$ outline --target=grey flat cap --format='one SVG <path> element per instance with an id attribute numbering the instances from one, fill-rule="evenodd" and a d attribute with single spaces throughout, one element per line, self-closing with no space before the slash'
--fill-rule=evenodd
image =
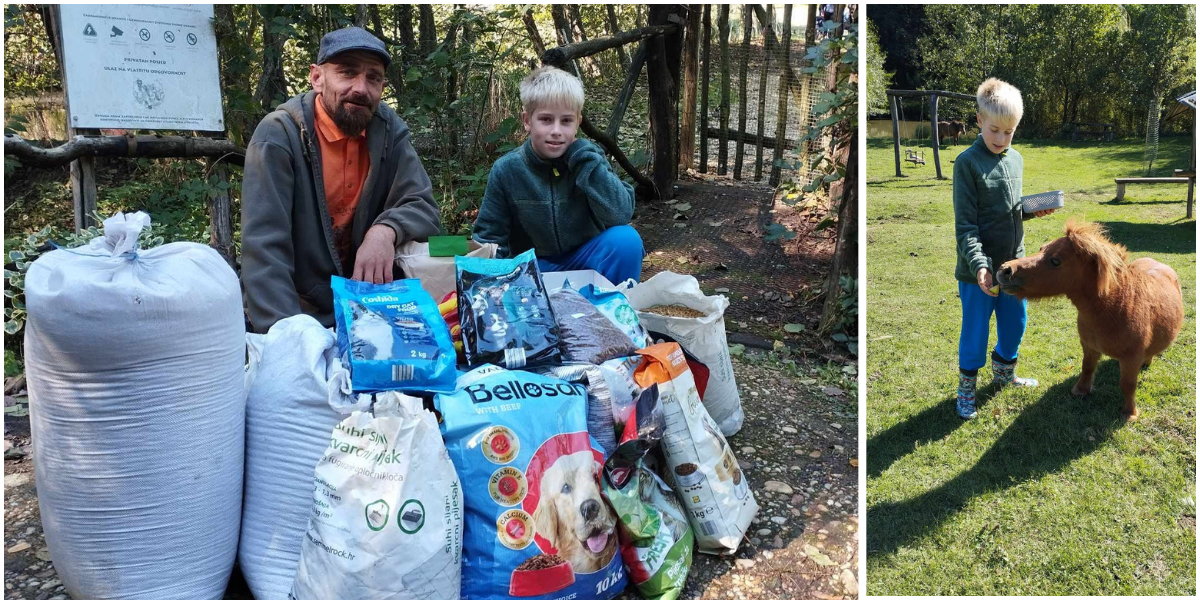
<path id="1" fill-rule="evenodd" d="M 390 64 L 391 58 L 387 51 L 384 43 L 365 29 L 358 27 L 348 27 L 330 32 L 322 38 L 317 59 L 317 64 L 324 64 L 338 54 L 349 51 L 366 51 L 377 55 L 382 61 L 386 69 Z"/>

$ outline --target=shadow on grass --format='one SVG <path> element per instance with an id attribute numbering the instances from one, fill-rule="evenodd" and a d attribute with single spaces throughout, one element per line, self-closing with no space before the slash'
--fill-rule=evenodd
<path id="1" fill-rule="evenodd" d="M 930 443 L 946 437 L 965 422 L 956 413 L 957 391 L 952 389 L 953 393 L 943 401 L 869 439 L 867 445 L 868 478 L 874 478 L 890 467 L 893 463 L 914 450 L 917 446 Z M 977 406 L 981 412 L 990 399 L 1000 389 L 994 382 L 977 390 Z"/>
<path id="2" fill-rule="evenodd" d="M 1094 392 L 1083 399 L 1070 396 L 1070 390 L 1076 381 L 1073 377 L 1048 389 L 1034 404 L 1026 407 L 974 466 L 934 489 L 907 500 L 868 507 L 868 554 L 890 554 L 930 533 L 983 493 L 1004 490 L 1034 478 L 1058 471 L 1099 448 L 1122 423 L 1119 413 L 1122 402 L 1119 388 L 1119 366 L 1115 360 L 1105 360 L 1097 369 Z M 956 427 L 953 401 L 949 400 L 868 440 L 869 469 L 876 469 L 875 457 L 894 460 L 910 450 L 917 440 L 943 437 Z M 989 412 L 985 403 L 980 408 L 981 416 Z"/>
<path id="3" fill-rule="evenodd" d="M 1117 221 L 1102 221 L 1101 223 L 1108 231 L 1108 236 L 1111 241 L 1125 246 L 1132 253 L 1156 253 L 1191 254 L 1196 252 L 1196 222 L 1191 219 L 1171 224 L 1145 223 L 1136 223 Z"/>

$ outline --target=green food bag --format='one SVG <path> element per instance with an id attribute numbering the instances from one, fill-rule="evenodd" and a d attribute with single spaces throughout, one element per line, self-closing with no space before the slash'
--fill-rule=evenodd
<path id="1" fill-rule="evenodd" d="M 468 252 L 468 239 L 464 236 L 433 236 L 428 239 L 429 257 L 438 257 L 465 256 Z"/>
<path id="2" fill-rule="evenodd" d="M 653 471 L 646 467 L 643 458 L 661 439 L 665 428 L 656 384 L 643 391 L 625 425 L 621 443 L 606 461 L 604 470 L 603 491 L 619 518 L 618 525 L 622 557 L 631 579 L 643 597 L 649 600 L 676 600 L 682 594 L 693 558 L 694 536 L 688 520 L 673 491 Z"/>

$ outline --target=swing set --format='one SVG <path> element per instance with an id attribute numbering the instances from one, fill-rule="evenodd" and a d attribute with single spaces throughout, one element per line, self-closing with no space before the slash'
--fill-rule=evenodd
<path id="1" fill-rule="evenodd" d="M 938 103 L 939 97 L 943 97 L 975 101 L 975 96 L 939 90 L 887 90 L 886 93 L 890 100 L 895 158 L 896 177 L 903 177 L 901 170 L 901 141 L 899 129 L 899 124 L 903 117 L 898 99 L 904 97 L 929 97 L 930 121 L 933 156 L 937 179 L 946 179 L 942 174 L 939 149 L 940 144 L 938 128 Z M 921 166 L 926 164 L 924 148 L 917 150 L 905 144 L 903 160 Z M 924 121 L 924 103 L 922 105 L 920 122 Z"/>

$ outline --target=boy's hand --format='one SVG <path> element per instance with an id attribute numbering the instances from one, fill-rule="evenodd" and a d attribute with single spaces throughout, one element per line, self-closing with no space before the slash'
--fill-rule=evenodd
<path id="1" fill-rule="evenodd" d="M 352 279 L 372 283 L 389 283 L 393 281 L 393 266 L 395 258 L 395 231 L 387 225 L 378 224 L 371 227 L 366 234 L 357 252 Z"/>
<path id="2" fill-rule="evenodd" d="M 1034 215 L 1038 218 L 1048 216 L 1053 213 L 1054 213 L 1056 209 L 1047 209 L 1039 211 L 1035 211 Z"/>
<path id="3" fill-rule="evenodd" d="M 981 268 L 977 273 L 977 278 L 978 284 L 985 294 L 994 297 L 998 296 L 998 292 L 993 291 L 993 281 L 991 272 L 986 268 Z"/>

